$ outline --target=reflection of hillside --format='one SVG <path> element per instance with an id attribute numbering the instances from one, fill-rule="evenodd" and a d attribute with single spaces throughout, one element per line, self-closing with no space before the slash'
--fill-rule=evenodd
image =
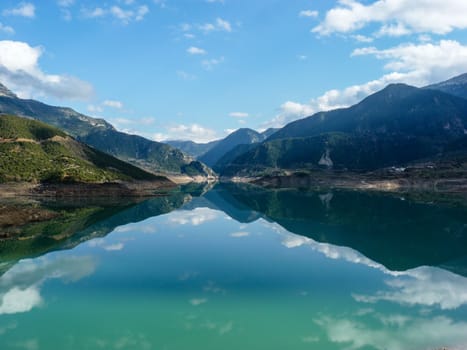
<path id="1" fill-rule="evenodd" d="M 55 218 L 41 222 L 32 223 L 19 227 L 9 227 L 8 230 L 18 232 L 13 238 L 0 240 L 0 273 L 8 269 L 8 262 L 15 261 L 20 259 L 34 257 L 56 250 L 72 248 L 79 244 L 92 238 L 105 236 L 119 226 L 144 220 L 148 218 L 167 213 L 178 208 L 192 197 L 179 192 L 166 196 L 156 197 L 140 202 L 123 202 L 116 200 L 112 202 L 100 202 L 60 203 L 54 202 L 44 203 L 41 207 L 57 214 Z"/>
<path id="2" fill-rule="evenodd" d="M 235 220 L 242 223 L 249 223 L 255 221 L 261 217 L 261 214 L 251 210 L 251 208 L 243 203 L 237 200 L 233 194 L 232 191 L 234 192 L 236 187 L 233 187 L 225 185 L 218 185 L 200 197 L 195 198 L 183 207 L 188 210 L 196 208 L 204 207 L 216 210 L 220 210 L 224 212 L 229 216 Z"/>
<path id="3" fill-rule="evenodd" d="M 224 188 L 228 189 L 235 202 L 250 208 L 251 211 L 263 214 L 289 231 L 311 238 L 319 242 L 324 242 L 340 246 L 347 246 L 357 250 L 371 259 L 381 263 L 392 270 L 404 270 L 423 265 L 435 266 L 444 264 L 449 267 L 449 262 L 467 256 L 467 211 L 465 207 L 446 206 L 418 203 L 391 196 L 374 193 L 343 191 L 328 193 L 305 192 L 296 190 L 266 190 L 255 187 L 230 185 Z M 456 271 L 460 269 L 457 263 Z"/>

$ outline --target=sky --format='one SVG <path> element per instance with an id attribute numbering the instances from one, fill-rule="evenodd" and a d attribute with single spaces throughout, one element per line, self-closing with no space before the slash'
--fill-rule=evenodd
<path id="1" fill-rule="evenodd" d="M 261 130 L 271 127 L 280 127 L 291 121 L 322 111 L 351 105 L 391 83 L 405 83 L 416 86 L 423 86 L 467 72 L 467 1 L 453 0 L 146 0 L 38 0 L 24 1 L 2 0 L 0 4 L 0 81 L 22 98 L 33 98 L 50 104 L 71 107 L 84 114 L 105 119 L 122 131 L 141 135 L 153 140 L 182 139 L 204 142 L 223 137 L 234 130 L 245 127 Z"/>

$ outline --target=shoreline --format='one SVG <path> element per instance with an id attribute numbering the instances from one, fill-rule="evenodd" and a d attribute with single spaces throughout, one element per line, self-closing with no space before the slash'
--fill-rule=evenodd
<path id="1" fill-rule="evenodd" d="M 309 174 L 298 172 L 293 172 L 282 175 L 271 175 L 252 177 L 227 177 L 221 178 L 221 182 L 247 183 L 266 188 L 276 189 L 283 188 L 335 189 L 388 192 L 409 192 L 460 193 L 467 193 L 467 178 L 461 177 L 424 179 L 415 177 L 397 177 L 379 176 L 372 174 L 345 174 L 345 175 L 333 173 Z"/>
<path id="2" fill-rule="evenodd" d="M 76 198 L 101 197 L 119 198 L 126 197 L 145 197 L 156 196 L 173 189 L 178 186 L 174 183 L 170 182 L 150 181 L 136 181 L 132 182 L 118 182 L 96 183 L 38 183 L 20 182 L 0 183 L 0 198 L 11 199 L 19 197 L 35 197 Z"/>

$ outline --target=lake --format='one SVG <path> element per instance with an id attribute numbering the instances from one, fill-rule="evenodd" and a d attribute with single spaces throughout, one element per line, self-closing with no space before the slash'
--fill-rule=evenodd
<path id="1" fill-rule="evenodd" d="M 212 189 L 193 186 L 172 194 L 134 203 L 85 202 L 44 203 L 40 205 L 61 215 L 53 220 L 25 225 L 11 238 L 0 241 L 0 349 L 52 350 L 57 349 L 236 349 L 440 349 L 467 349 L 467 202 L 446 197 L 436 198 L 421 194 L 384 194 L 343 191 L 304 192 L 297 190 L 266 190 L 247 186 L 217 185 Z"/>

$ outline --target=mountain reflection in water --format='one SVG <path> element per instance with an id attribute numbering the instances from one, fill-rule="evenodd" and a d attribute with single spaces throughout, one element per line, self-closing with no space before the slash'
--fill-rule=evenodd
<path id="1" fill-rule="evenodd" d="M 52 349 L 58 344 L 65 349 L 310 349 L 435 349 L 443 347 L 462 349 L 467 345 L 467 229 L 467 207 L 464 203 L 428 198 L 347 191 L 303 192 L 296 190 L 271 191 L 244 185 L 218 185 L 212 188 L 195 187 L 139 202 L 43 203 L 43 207 L 60 214 L 53 220 L 6 228 L 11 235 L 0 242 L 1 271 L 0 282 L 0 349 Z"/>

